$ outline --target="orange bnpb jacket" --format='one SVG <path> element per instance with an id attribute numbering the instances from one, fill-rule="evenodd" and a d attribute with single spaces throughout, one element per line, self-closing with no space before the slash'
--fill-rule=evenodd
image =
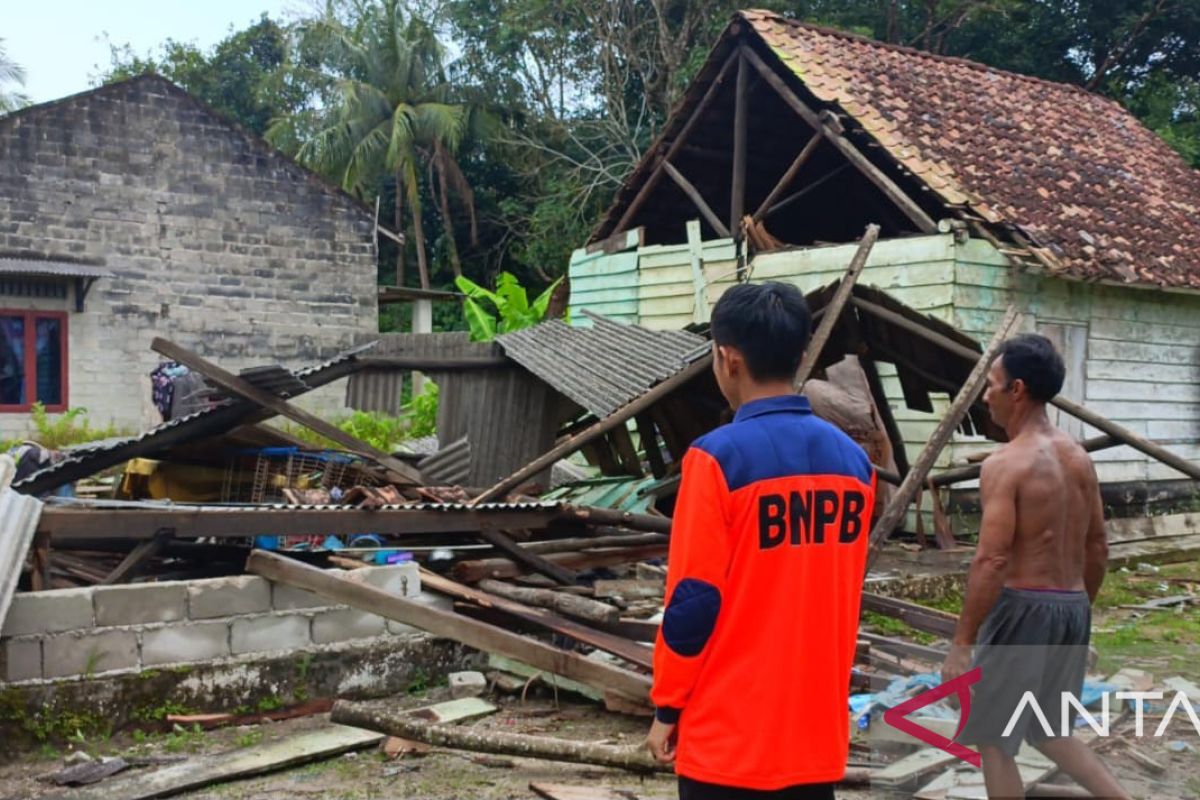
<path id="1" fill-rule="evenodd" d="M 696 440 L 685 456 L 670 542 L 665 612 L 655 646 L 653 700 L 659 720 L 678 723 L 676 772 L 695 781 L 769 791 L 798 784 L 835 782 L 844 776 L 849 747 L 849 684 L 855 648 L 876 475 L 864 451 L 839 429 L 813 415 L 804 396 L 778 396 L 746 403 L 731 422 Z"/>

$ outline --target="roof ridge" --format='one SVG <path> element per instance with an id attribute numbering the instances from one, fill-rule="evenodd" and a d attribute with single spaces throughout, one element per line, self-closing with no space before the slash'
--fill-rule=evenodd
<path id="1" fill-rule="evenodd" d="M 758 9 L 745 9 L 738 12 L 739 17 L 749 22 L 762 18 L 769 18 L 778 22 L 818 33 L 861 43 L 910 56 L 914 56 L 1034 83 L 1072 91 L 1088 97 L 1119 105 L 1116 101 L 1074 84 L 1052 80 L 990 66 L 984 63 L 961 57 L 937 54 L 909 46 L 880 41 L 869 36 L 822 25 L 797 20 L 773 11 Z"/>
<path id="2" fill-rule="evenodd" d="M 252 146 L 270 156 L 276 157 L 300 170 L 319 190 L 340 198 L 357 209 L 374 216 L 374 209 L 329 179 L 269 142 L 263 137 L 161 74 L 154 72 L 145 72 L 109 82 L 67 96 L 21 108 L 0 117 L 0 127 L 40 112 L 52 109 L 88 97 L 116 91 L 120 87 L 127 87 L 140 82 L 159 83 L 166 91 L 174 93 L 233 130 L 248 141 Z"/>

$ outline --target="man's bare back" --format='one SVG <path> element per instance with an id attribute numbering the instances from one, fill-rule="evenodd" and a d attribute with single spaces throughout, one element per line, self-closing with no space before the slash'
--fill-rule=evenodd
<path id="1" fill-rule="evenodd" d="M 1023 739 L 1030 742 L 1097 797 L 1130 797 L 1088 746 L 1069 736 L 1069 723 L 1041 732 L 1031 729 L 1027 719 L 1014 729 L 994 712 L 1017 708 L 1017 697 L 1031 692 L 1045 707 L 1055 707 L 1064 692 L 1080 693 L 1085 675 L 1091 621 L 1090 608 L 1103 581 L 1108 557 L 1096 471 L 1084 449 L 1050 422 L 1045 406 L 1062 388 L 1066 369 L 1048 339 L 1024 334 L 1004 343 L 1000 357 L 990 366 L 984 399 L 994 420 L 1011 439 L 983 462 L 980 479 L 982 514 L 976 555 L 970 566 L 965 601 L 943 671 L 944 681 L 963 675 L 973 664 L 979 670 L 972 701 L 986 712 L 973 714 L 962 724 L 958 741 L 979 744 L 988 797 L 1024 797 L 1023 780 L 1014 758 Z"/>
<path id="2" fill-rule="evenodd" d="M 1095 469 L 1086 451 L 1070 437 L 1052 426 L 1039 426 L 1021 433 L 984 462 L 981 501 L 986 510 L 990 502 L 1004 502 L 1006 495 L 1013 498 L 1015 530 L 1005 585 L 1011 588 L 1085 589 L 1085 555 L 1089 532 L 1102 534 L 1102 508 Z"/>

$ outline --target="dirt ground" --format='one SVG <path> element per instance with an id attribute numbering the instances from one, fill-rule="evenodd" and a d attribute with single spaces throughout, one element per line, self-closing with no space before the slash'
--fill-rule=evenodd
<path id="1" fill-rule="evenodd" d="M 186 799 L 263 800 L 281 798 L 333 800 L 367 800 L 373 798 L 420 798 L 424 800 L 513 800 L 536 797 L 529 787 L 533 781 L 618 790 L 633 800 L 663 800 L 677 796 L 671 776 L 641 777 L 619 771 L 571 764 L 470 754 L 437 749 L 423 755 L 404 755 L 392 760 L 372 749 L 177 795 Z M 1200 602 L 1151 611 L 1124 608 L 1158 598 L 1200 594 L 1200 562 L 1159 567 L 1146 566 L 1110 574 L 1095 610 L 1094 642 L 1100 654 L 1095 676 L 1105 676 L 1124 666 L 1150 671 L 1159 686 L 1163 679 L 1179 675 L 1200 684 Z M 320 727 L 328 722 L 327 715 L 275 723 L 207 731 L 177 729 L 161 733 L 127 732 L 100 740 L 79 739 L 65 746 L 51 747 L 0 767 L 0 800 L 50 798 L 58 791 L 37 777 L 60 769 L 70 752 L 81 750 L 93 755 L 152 755 L 192 757 L 234 751 Z M 1126 745 L 1106 750 L 1105 761 L 1139 800 L 1194 800 L 1200 797 L 1200 736 L 1181 710 L 1162 739 L 1152 737 L 1159 719 L 1147 716 L 1146 735 L 1135 739 L 1131 717 L 1114 729 L 1139 752 L 1163 768 L 1161 772 L 1137 760 Z M 537 734 L 614 744 L 640 743 L 649 721 L 603 712 L 594 704 L 539 693 L 525 702 L 513 696 L 488 697 L 502 708 L 496 714 L 466 723 L 488 730 Z M 396 700 L 398 707 L 417 707 L 449 699 L 445 687 L 434 687 Z M 932 639 L 891 620 L 869 617 L 868 622 L 880 632 L 926 642 Z M 888 794 L 879 789 L 839 789 L 841 798 L 906 798 L 911 792 Z M 950 596 L 931 604 L 955 612 L 962 598 Z"/>

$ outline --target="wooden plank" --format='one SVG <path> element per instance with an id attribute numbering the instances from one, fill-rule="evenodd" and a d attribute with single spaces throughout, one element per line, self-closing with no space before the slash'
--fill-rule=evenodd
<path id="1" fill-rule="evenodd" d="M 505 554 L 513 561 L 536 573 L 544 575 L 563 585 L 573 585 L 576 581 L 576 575 L 570 570 L 547 559 L 536 553 L 520 547 L 509 536 L 492 526 L 485 524 L 480 526 L 479 537 Z"/>
<path id="2" fill-rule="evenodd" d="M 822 309 L 823 315 L 803 355 L 795 380 L 796 390 L 801 392 L 816 365 L 851 295 L 854 286 L 862 272 L 871 250 L 878 238 L 880 227 L 875 224 L 869 224 L 849 265 L 834 295 L 826 306 Z"/>
<path id="3" fill-rule="evenodd" d="M 170 796 L 216 783 L 267 773 L 373 746 L 383 739 L 382 735 L 371 731 L 335 724 L 277 741 L 221 754 L 195 757 L 184 763 L 166 767 L 153 772 L 139 772 L 92 787 L 66 792 L 58 796 L 58 800 L 109 800 L 116 797 L 125 800 L 145 800 Z"/>
<path id="4" fill-rule="evenodd" d="M 667 555 L 669 544 L 663 544 L 629 548 L 610 548 L 572 553 L 559 553 L 546 556 L 548 560 L 572 569 L 583 570 L 633 563 L 654 558 L 660 558 Z M 513 578 L 524 574 L 524 569 L 505 557 L 479 560 L 458 562 L 451 571 L 455 578 L 466 583 L 473 583 L 485 578 Z"/>
<path id="5" fill-rule="evenodd" d="M 782 193 L 795 179 L 800 170 L 815 151 L 822 139 L 821 131 L 817 131 L 811 137 L 767 196 L 752 215 L 752 220 L 757 224 L 773 209 L 773 205 Z"/>
<path id="6" fill-rule="evenodd" d="M 344 507 L 293 508 L 196 506 L 125 508 L 51 506 L 43 509 L 38 529 L 56 540 L 70 538 L 77 539 L 110 538 L 117 532 L 125 539 L 151 539 L 161 530 L 171 530 L 176 538 L 247 538 L 272 530 L 284 530 L 293 535 L 376 533 L 401 536 L 443 533 L 476 533 L 486 523 L 510 529 L 542 530 L 561 518 L 588 520 L 588 509 L 534 508 L 488 511 L 402 509 L 363 509 Z M 640 514 L 632 520 L 611 522 L 596 520 L 596 524 L 645 525 Z M 664 525 L 656 521 L 652 531 L 669 531 L 669 518 Z"/>
<path id="7" fill-rule="evenodd" d="M 118 566 L 101 581 L 101 585 L 110 585 L 123 582 L 136 575 L 150 560 L 158 555 L 172 537 L 172 532 L 168 529 L 155 534 L 153 538 L 141 542 L 124 558 Z"/>
<path id="8" fill-rule="evenodd" d="M 731 236 L 730 230 L 720 219 L 704 199 L 698 189 L 668 160 L 664 160 L 660 165 L 690 200 L 697 209 L 719 235 L 725 237 Z"/>
<path id="9" fill-rule="evenodd" d="M 611 433 L 612 438 L 625 473 L 638 477 L 644 477 L 645 473 L 628 429 L 627 425 L 621 425 L 614 428 Z"/>
<path id="10" fill-rule="evenodd" d="M 601 786 L 575 786 L 562 784 L 531 782 L 528 788 L 538 796 L 547 800 L 638 800 L 638 796 L 631 791 L 621 790 L 620 791 Z"/>
<path id="11" fill-rule="evenodd" d="M 744 57 L 739 56 L 735 95 L 735 107 L 733 121 L 733 149 L 731 187 L 730 220 L 728 230 L 733 232 L 735 240 L 742 241 L 742 219 L 745 202 L 747 153 L 748 86 L 750 71 Z"/>
<path id="12" fill-rule="evenodd" d="M 876 362 L 870 356 L 859 356 L 859 363 L 866 377 L 876 409 L 880 416 L 892 447 L 894 460 L 902 480 L 910 468 L 903 434 L 900 429 L 881 380 Z"/>
<path id="13" fill-rule="evenodd" d="M 275 554 L 255 550 L 247 561 L 247 571 L 282 583 L 311 591 L 340 603 L 368 611 L 459 642 L 479 650 L 506 655 L 550 672 L 578 680 L 600 690 L 611 689 L 639 700 L 648 697 L 650 682 L 648 678 L 630 671 L 584 658 L 576 653 L 563 650 L 517 635 L 498 627 L 479 622 L 388 593 L 375 587 L 332 574 Z"/>
<path id="14" fill-rule="evenodd" d="M 870 161 L 838 131 L 828 124 L 790 89 L 781 77 L 750 48 L 743 45 L 740 49 L 743 57 L 749 60 L 763 78 L 779 95 L 814 131 L 818 131 L 869 180 L 887 196 L 922 232 L 933 233 L 937 231 L 936 223 L 897 184 Z"/>
<path id="15" fill-rule="evenodd" d="M 643 412 L 635 417 L 641 447 L 644 451 L 654 477 L 663 478 L 666 474 L 666 466 L 662 451 L 659 446 L 657 432 L 653 421 L 649 414 Z"/>
<path id="16" fill-rule="evenodd" d="M 478 583 L 476 590 L 461 588 L 476 595 L 473 600 L 486 603 L 497 597 L 512 602 L 513 610 L 528 611 L 533 607 L 552 611 L 584 620 L 598 622 L 616 622 L 619 618 L 619 610 L 614 606 L 590 598 L 552 589 L 516 586 L 505 582 L 492 579 L 486 579 Z"/>
<path id="17" fill-rule="evenodd" d="M 728 73 L 739 60 L 738 53 L 735 49 L 726 59 L 715 78 L 708 87 L 686 122 L 665 152 L 657 165 L 614 227 L 618 231 L 626 228 L 651 194 L 663 175 L 663 164 L 673 157 L 686 142 L 691 132 L 717 95 Z"/>
<path id="18" fill-rule="evenodd" d="M 474 506 L 501 496 L 551 466 L 560 459 L 573 453 L 589 442 L 651 407 L 661 399 L 711 369 L 712 355 L 710 351 L 682 370 L 587 429 L 559 444 L 532 462 L 477 496 L 467 505 Z"/>
<path id="19" fill-rule="evenodd" d="M 587 254 L 601 253 L 608 254 L 613 254 L 643 246 L 645 239 L 645 229 L 642 225 L 627 231 L 623 230 L 613 234 L 602 240 L 587 245 L 585 249 Z"/>
<path id="20" fill-rule="evenodd" d="M 710 313 L 704 268 L 703 245 L 700 228 L 699 220 L 690 220 L 685 224 L 689 254 L 689 263 L 691 274 L 693 305 L 693 322 L 698 323 L 708 322 Z"/>
<path id="21" fill-rule="evenodd" d="M 403 482 L 422 484 L 420 473 L 411 466 L 344 432 L 338 428 L 272 394 L 257 388 L 235 375 L 224 370 L 183 347 L 156 336 L 151 345 L 153 350 L 202 374 L 222 389 L 294 421 L 354 452 L 369 458 L 396 474 Z"/>
<path id="22" fill-rule="evenodd" d="M 885 507 L 871 533 L 870 546 L 867 563 L 867 571 L 881 551 L 883 543 L 901 521 L 920 487 L 924 484 L 935 461 L 972 404 L 976 401 L 986 380 L 988 370 L 1000 347 L 1020 318 L 1016 308 L 1010 305 L 1000 325 L 982 356 L 978 360 L 949 409 L 942 418 L 928 442 Z"/>

